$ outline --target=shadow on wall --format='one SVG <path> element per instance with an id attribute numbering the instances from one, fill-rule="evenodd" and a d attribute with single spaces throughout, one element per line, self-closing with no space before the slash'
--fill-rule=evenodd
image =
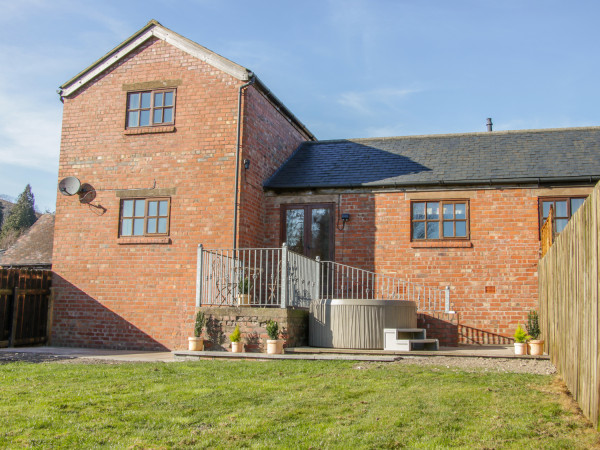
<path id="1" fill-rule="evenodd" d="M 53 277 L 53 284 L 56 294 L 54 302 L 51 345 L 75 347 L 134 350 L 157 350 L 168 351 L 169 349 L 129 322 L 113 312 L 54 272 Z"/>
<path id="2" fill-rule="evenodd" d="M 417 321 L 418 327 L 426 329 L 426 334 L 427 338 L 438 339 L 441 346 L 454 347 L 458 345 L 459 339 L 459 314 L 436 313 L 431 312 L 427 313 L 419 313 Z"/>
<path id="3" fill-rule="evenodd" d="M 458 336 L 460 344 L 487 344 L 506 345 L 510 345 L 514 343 L 514 339 L 479 329 L 459 324 L 458 329 L 459 336 Z"/>
<path id="4" fill-rule="evenodd" d="M 207 349 L 214 350 L 224 351 L 228 350 L 222 345 L 225 343 L 226 339 L 221 320 L 220 320 L 212 315 L 208 317 L 206 324 L 206 333 L 208 337 Z"/>

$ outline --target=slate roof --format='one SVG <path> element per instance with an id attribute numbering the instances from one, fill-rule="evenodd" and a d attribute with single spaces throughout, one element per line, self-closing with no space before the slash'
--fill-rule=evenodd
<path id="1" fill-rule="evenodd" d="M 52 262 L 53 241 L 55 218 L 54 214 L 44 214 L 35 222 L 33 226 L 2 254 L 0 254 L 0 267 L 12 266 L 29 267 L 51 266 Z"/>
<path id="2" fill-rule="evenodd" d="M 386 187 L 401 186 L 524 183 L 564 182 L 587 178 L 591 181 L 600 180 L 600 127 L 507 131 L 459 134 L 339 140 L 308 142 L 302 143 L 295 152 L 265 184 L 265 188 L 276 189 L 378 186 Z"/>

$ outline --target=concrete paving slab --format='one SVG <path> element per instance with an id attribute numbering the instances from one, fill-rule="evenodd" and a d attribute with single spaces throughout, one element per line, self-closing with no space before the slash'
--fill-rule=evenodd
<path id="1" fill-rule="evenodd" d="M 87 348 L 56 347 L 45 346 L 38 346 L 34 347 L 23 347 L 1 348 L 0 353 L 30 353 L 54 355 L 75 358 L 90 359 L 111 360 L 127 362 L 171 362 L 175 361 L 172 352 L 156 352 L 146 351 L 124 350 L 91 349 Z"/>
<path id="2" fill-rule="evenodd" d="M 279 355 L 272 355 L 264 353 L 236 353 L 216 351 L 174 351 L 175 360 L 191 360 L 214 359 L 232 359 L 267 360 L 340 360 L 370 362 L 392 362 L 402 358 L 396 356 L 374 355 L 338 354 L 311 354 L 307 353 L 301 354 L 295 354 L 287 353 Z"/>

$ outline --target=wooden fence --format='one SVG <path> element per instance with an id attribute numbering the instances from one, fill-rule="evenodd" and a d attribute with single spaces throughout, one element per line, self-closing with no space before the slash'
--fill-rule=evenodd
<path id="1" fill-rule="evenodd" d="M 584 413 L 598 428 L 599 424 L 600 380 L 599 371 L 599 317 L 598 234 L 600 230 L 600 183 L 585 202 L 574 215 L 567 226 L 556 238 L 548 253 L 539 261 L 539 300 L 542 335 L 546 343 L 551 359 Z"/>
<path id="2" fill-rule="evenodd" d="M 554 209 L 552 205 L 550 208 L 549 214 L 546 221 L 543 225 L 541 229 L 541 239 L 542 257 L 544 257 L 552 245 L 554 238 Z"/>
<path id="3" fill-rule="evenodd" d="M 47 342 L 51 323 L 52 295 L 51 286 L 51 271 L 44 270 L 0 269 L 0 347 L 40 344 Z"/>

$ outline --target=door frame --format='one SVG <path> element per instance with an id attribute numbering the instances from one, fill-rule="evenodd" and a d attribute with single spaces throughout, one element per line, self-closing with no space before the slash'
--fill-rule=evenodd
<path id="1" fill-rule="evenodd" d="M 307 226 L 307 218 L 313 219 L 311 212 L 313 209 L 324 208 L 330 209 L 330 211 L 329 256 L 328 260 L 334 261 L 335 257 L 335 203 L 331 202 L 325 203 L 298 203 L 280 204 L 280 224 L 279 243 L 280 247 L 285 241 L 286 233 L 287 218 L 286 211 L 292 209 L 304 209 L 304 226 L 303 235 L 304 243 L 303 254 L 308 257 L 309 244 L 311 241 L 311 232 L 310 221 L 308 222 L 309 226 Z"/>

